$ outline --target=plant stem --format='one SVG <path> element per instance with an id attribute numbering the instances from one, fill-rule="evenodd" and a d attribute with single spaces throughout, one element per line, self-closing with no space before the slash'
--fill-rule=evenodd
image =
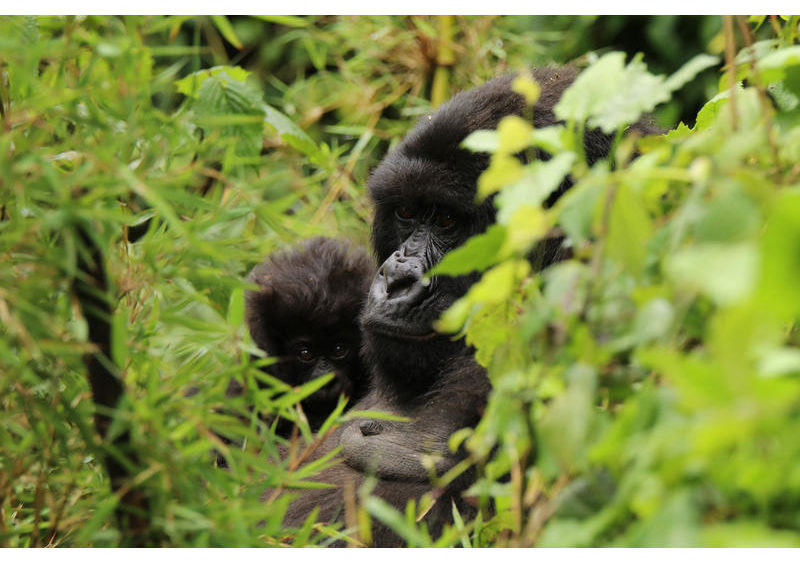
<path id="1" fill-rule="evenodd" d="M 453 48 L 453 15 L 442 15 L 437 17 L 439 25 L 439 39 L 437 51 L 436 68 L 433 81 L 431 97 L 431 103 L 434 108 L 437 107 L 449 97 L 450 85 L 450 76 L 451 68 L 455 62 L 455 54 Z"/>

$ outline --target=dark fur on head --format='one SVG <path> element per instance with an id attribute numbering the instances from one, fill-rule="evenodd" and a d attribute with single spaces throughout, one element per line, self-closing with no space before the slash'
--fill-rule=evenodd
<path id="1" fill-rule="evenodd" d="M 253 269 L 247 280 L 258 285 L 260 289 L 246 292 L 246 319 L 253 341 L 263 350 L 279 361 L 266 369 L 269 373 L 292 385 L 299 385 L 327 371 L 334 371 L 336 379 L 303 401 L 303 405 L 310 420 L 316 416 L 324 418 L 332 411 L 341 392 L 356 400 L 366 392 L 366 373 L 359 356 L 361 339 L 358 318 L 375 270 L 374 261 L 366 252 L 341 240 L 318 237 L 306 241 L 297 248 L 275 254 Z M 299 361 L 292 346 L 301 340 L 317 348 L 314 353 L 323 360 L 312 367 Z M 324 358 L 321 350 L 342 342 L 349 348 L 348 356 L 339 362 Z"/>
<path id="2" fill-rule="evenodd" d="M 376 210 L 373 226 L 373 243 L 379 262 L 384 261 L 400 244 L 388 226 L 394 219 L 392 215 L 397 206 L 416 200 L 445 205 L 458 211 L 471 223 L 473 234 L 481 232 L 495 221 L 495 209 L 491 198 L 476 205 L 477 179 L 488 166 L 490 156 L 461 148 L 461 142 L 475 130 L 496 129 L 501 119 L 510 115 L 524 116 L 528 108 L 523 97 L 512 90 L 511 85 L 517 74 L 511 74 L 496 78 L 478 87 L 459 93 L 432 114 L 422 118 L 400 144 L 376 167 L 370 178 L 368 189 Z M 558 123 L 552 109 L 579 72 L 571 67 L 547 67 L 532 70 L 531 75 L 541 87 L 541 94 L 533 109 L 533 124 L 537 129 Z M 585 151 L 589 165 L 607 156 L 614 137 L 592 128 L 585 133 Z M 628 129 L 644 135 L 664 133 L 643 118 Z M 549 207 L 572 184 L 568 179 L 545 204 Z M 551 156 L 540 151 L 537 155 L 543 161 Z"/>

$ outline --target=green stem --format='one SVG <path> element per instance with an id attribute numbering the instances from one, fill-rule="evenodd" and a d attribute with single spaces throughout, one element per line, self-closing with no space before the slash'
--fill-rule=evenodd
<path id="1" fill-rule="evenodd" d="M 453 15 L 442 15 L 437 17 L 439 25 L 439 40 L 437 50 L 437 57 L 436 61 L 437 65 L 434 75 L 431 96 L 431 102 L 433 107 L 437 107 L 447 99 L 449 98 L 450 88 L 450 76 L 451 68 L 455 62 L 455 54 L 453 48 Z"/>

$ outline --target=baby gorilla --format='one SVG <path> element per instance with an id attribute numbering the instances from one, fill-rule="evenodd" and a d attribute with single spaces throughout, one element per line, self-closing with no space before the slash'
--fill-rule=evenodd
<path id="1" fill-rule="evenodd" d="M 271 375 L 293 386 L 301 385 L 330 372 L 334 372 L 334 380 L 300 402 L 312 430 L 316 431 L 335 408 L 341 394 L 349 396 L 351 406 L 365 394 L 367 386 L 367 373 L 360 357 L 361 336 L 358 319 L 376 269 L 374 261 L 361 248 L 356 248 L 341 240 L 318 237 L 306 241 L 299 248 L 273 255 L 253 269 L 247 280 L 260 286 L 258 290 L 248 291 L 246 295 L 246 318 L 252 339 L 263 350 L 278 361 L 264 369 Z M 292 426 L 282 422 L 278 427 L 279 434 L 286 435 Z"/>

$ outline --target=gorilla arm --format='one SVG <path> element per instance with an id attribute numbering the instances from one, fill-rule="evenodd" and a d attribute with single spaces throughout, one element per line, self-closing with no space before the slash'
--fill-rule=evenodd
<path id="1" fill-rule="evenodd" d="M 440 476 L 457 464 L 464 456 L 464 451 L 451 452 L 448 446 L 449 437 L 457 430 L 476 424 L 484 409 L 490 386 L 484 369 L 466 354 L 463 358 L 454 358 L 436 388 L 411 405 L 398 405 L 397 401 L 383 399 L 375 391 L 363 402 L 372 410 L 380 410 L 412 419 L 408 421 L 395 421 L 371 419 L 356 419 L 344 426 L 341 436 L 342 456 L 346 464 L 355 470 L 383 479 L 410 482 L 428 482 L 433 475 Z"/>

